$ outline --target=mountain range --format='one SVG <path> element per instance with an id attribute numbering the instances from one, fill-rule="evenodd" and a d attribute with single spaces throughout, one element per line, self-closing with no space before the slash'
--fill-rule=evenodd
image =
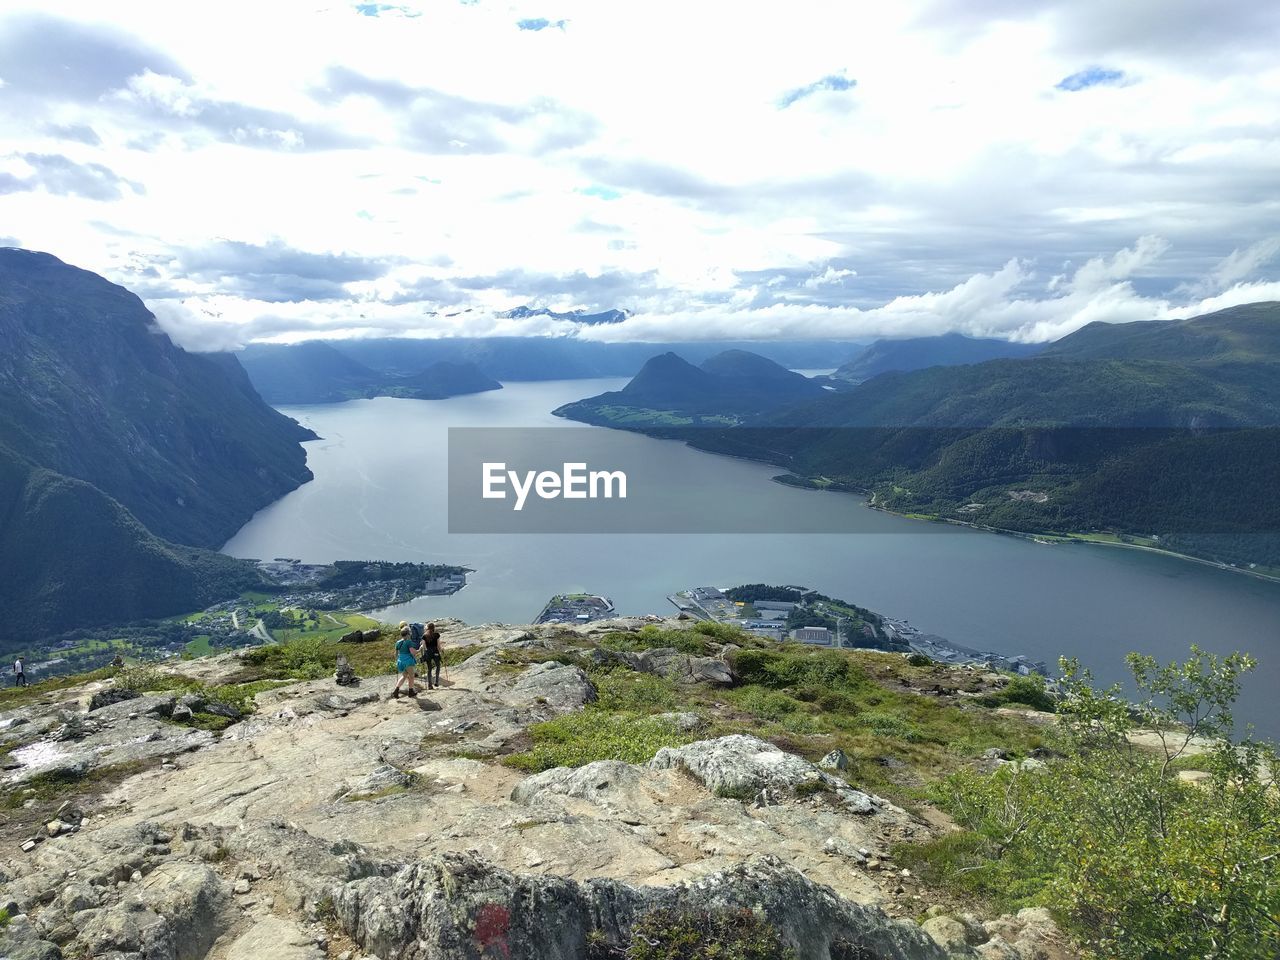
<path id="1" fill-rule="evenodd" d="M 826 392 L 818 382 L 787 369 L 769 359 L 744 350 L 734 349 L 717 353 L 695 366 L 671 351 L 652 357 L 624 388 L 560 408 L 555 413 L 572 419 L 607 425 L 619 419 L 653 425 L 733 424 L 789 403 L 815 399 Z"/>
<path id="2" fill-rule="evenodd" d="M 1245 305 L 1202 317 L 1142 324 L 1092 324 L 1029 357 L 886 372 L 850 387 L 798 402 L 781 394 L 754 413 L 705 393 L 696 418 L 675 419 L 653 411 L 691 407 L 687 393 L 673 391 L 667 399 L 644 383 L 645 412 L 621 407 L 630 387 L 562 407 L 560 416 L 681 438 L 701 448 L 774 462 L 789 469 L 788 482 L 869 491 L 875 504 L 896 510 L 1012 530 L 1123 534 L 1225 562 L 1280 566 L 1280 355 L 1280 303 Z"/>
<path id="3" fill-rule="evenodd" d="M 0 248 L 0 554 L 0 622 L 42 634 L 88 623 L 118 622 L 196 609 L 255 580 L 253 566 L 213 552 L 259 509 L 311 478 L 300 442 L 315 436 L 260 399 L 233 355 L 194 355 L 174 346 L 136 296 L 92 273 L 68 265 L 49 254 Z"/>
<path id="4" fill-rule="evenodd" d="M 285 347 L 252 345 L 238 355 L 260 396 L 270 404 L 281 405 L 340 402 L 377 396 L 391 396 L 415 399 L 440 399 L 452 396 L 501 389 L 501 384 L 487 376 L 469 361 L 437 360 L 411 372 L 376 371 L 325 341 L 306 341 Z"/>
<path id="5" fill-rule="evenodd" d="M 464 385 L 479 389 L 484 381 L 536 381 L 634 376 L 653 355 L 671 350 L 695 364 L 727 349 L 750 349 L 788 368 L 830 369 L 834 357 L 847 357 L 861 348 L 857 342 L 785 341 L 767 343 L 703 342 L 684 343 L 600 342 L 570 337 L 453 337 L 430 339 L 399 338 L 311 341 L 295 344 L 251 344 L 237 355 L 258 392 L 270 402 L 279 405 L 334 402 L 374 394 L 399 395 L 406 378 L 417 378 L 438 362 L 473 366 L 475 371 Z"/>
<path id="6" fill-rule="evenodd" d="M 955 333 L 937 336 L 901 339 L 881 339 L 870 344 L 831 374 L 833 379 L 856 384 L 890 371 L 910 371 L 932 367 L 979 363 L 987 360 L 1031 356 L 1043 349 L 1044 344 L 1022 344 L 1006 340 L 974 338 Z"/>

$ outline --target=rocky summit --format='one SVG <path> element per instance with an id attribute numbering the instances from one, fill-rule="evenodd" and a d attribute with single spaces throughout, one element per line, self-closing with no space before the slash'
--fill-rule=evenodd
<path id="1" fill-rule="evenodd" d="M 945 832 L 947 823 L 914 815 L 856 782 L 842 752 L 818 763 L 747 732 L 728 733 L 718 697 L 736 681 L 732 646 L 710 643 L 704 651 L 605 649 L 599 638 L 640 635 L 652 625 L 620 621 L 574 628 L 443 625 L 451 661 L 442 687 L 395 700 L 391 674 L 355 676 L 362 657 L 382 657 L 370 644 L 351 644 L 335 676 L 301 680 L 264 678 L 262 653 L 253 650 L 76 682 L 15 701 L 0 715 L 6 819 L 0 829 L 4 924 L 0 956 L 20 960 L 86 957 L 120 960 L 335 960 L 502 957 L 514 960 L 627 957 L 636 932 L 654 917 L 735 915 L 765 922 L 795 957 L 818 960 L 930 960 L 961 956 L 1007 960 L 1073 957 L 1044 910 L 983 919 L 936 902 L 915 877 L 892 862 L 894 844 Z M 597 760 L 538 769 L 539 732 L 599 712 L 598 667 L 626 680 L 656 678 L 694 692 L 704 708 L 651 714 L 635 721 L 636 734 L 661 728 L 666 741 L 637 762 Z"/>

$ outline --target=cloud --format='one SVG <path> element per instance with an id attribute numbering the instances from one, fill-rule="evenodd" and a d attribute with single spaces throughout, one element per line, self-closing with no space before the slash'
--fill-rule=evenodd
<path id="1" fill-rule="evenodd" d="M 450 154 L 491 154 L 517 150 L 537 152 L 578 146 L 591 140 L 599 126 L 596 118 L 546 98 L 517 104 L 488 102 L 451 94 L 430 87 L 409 85 L 398 80 L 380 79 L 341 66 L 328 69 L 324 83 L 312 92 L 320 101 L 337 104 L 354 97 L 369 97 L 381 105 L 397 119 L 405 145 L 421 152 Z"/>
<path id="2" fill-rule="evenodd" d="M 90 103 L 109 91 L 125 84 L 130 77 L 149 70 L 176 76 L 186 76 L 171 57 L 143 44 L 120 29 L 98 24 L 79 23 L 39 13 L 20 13 L 0 21 L 0 63 L 6 83 L 0 97 L 24 95 Z"/>
<path id="3" fill-rule="evenodd" d="M 1280 280 L 1235 285 L 1219 295 L 1175 301 L 1167 297 L 1139 295 L 1132 282 L 1138 274 L 1151 269 L 1169 247 L 1161 238 L 1145 237 L 1109 257 L 1093 257 L 1058 284 L 1037 283 L 1037 270 L 1029 263 L 1011 259 L 994 272 L 974 275 L 948 289 L 901 296 L 873 308 L 783 303 L 739 309 L 733 305 L 661 314 L 640 313 L 619 324 L 582 332 L 584 338 L 615 341 L 642 340 L 658 342 L 683 339 L 776 339 L 817 338 L 850 339 L 887 336 L 921 336 L 955 331 L 978 337 L 999 337 L 1024 342 L 1042 342 L 1057 339 L 1093 321 L 1117 323 L 1195 315 L 1257 300 L 1280 299 Z"/>
<path id="4" fill-rule="evenodd" d="M 525 31 L 539 32 L 550 28 L 556 28 L 563 31 L 567 24 L 567 20 L 563 19 L 552 21 L 546 18 L 533 18 L 529 19 L 522 19 L 516 22 L 518 30 Z"/>
<path id="5" fill-rule="evenodd" d="M 133 109 L 150 124 L 177 132 L 204 131 L 218 140 L 255 148 L 286 151 L 340 149 L 359 145 L 358 141 L 323 124 L 304 121 L 287 113 L 209 97 L 196 85 L 175 76 L 146 70 L 128 79 L 123 87 L 112 94 L 113 99 Z"/>
<path id="6" fill-rule="evenodd" d="M 355 282 L 375 280 L 385 275 L 390 267 L 389 262 L 344 254 L 305 252 L 278 241 L 256 244 L 225 240 L 177 251 L 170 273 L 177 278 L 207 285 L 208 291 L 272 303 L 289 301 L 346 299 L 352 296 L 345 285 Z"/>
<path id="7" fill-rule="evenodd" d="M 101 139 L 93 128 L 86 124 L 71 124 L 65 125 L 51 124 L 45 127 L 45 132 L 51 137 L 62 140 L 81 143 L 90 146 L 101 146 Z"/>
<path id="8" fill-rule="evenodd" d="M 1065 77 L 1055 85 L 1057 89 L 1069 92 L 1075 92 L 1098 86 L 1120 86 L 1130 81 L 1124 71 L 1115 69 L 1092 66 Z"/>
<path id="9" fill-rule="evenodd" d="M 784 109 L 803 99 L 823 91 L 845 92 L 856 87 L 857 81 L 842 74 L 831 74 L 804 86 L 793 89 L 782 95 L 778 101 L 779 108 Z"/>
<path id="10" fill-rule="evenodd" d="M 28 172 L 16 175 L 0 171 L 0 194 L 16 193 L 42 190 L 55 195 L 76 196 L 99 201 L 118 200 L 124 195 L 122 186 L 137 194 L 146 192 L 141 184 L 123 179 L 105 166 L 95 163 L 79 164 L 62 155 L 25 153 L 12 156 L 23 164 Z"/>

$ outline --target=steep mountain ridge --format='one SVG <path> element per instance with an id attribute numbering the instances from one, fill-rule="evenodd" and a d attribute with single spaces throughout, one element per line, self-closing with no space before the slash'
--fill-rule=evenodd
<path id="1" fill-rule="evenodd" d="M 235 594 L 258 581 L 253 565 L 200 548 L 219 546 L 257 510 L 311 478 L 299 441 L 315 436 L 263 403 L 234 357 L 193 355 L 174 347 L 139 300 L 126 290 L 46 254 L 0 249 L 0 518 L 0 615 L 17 637 L 45 636 L 77 626 L 116 623 L 185 612 Z"/>
<path id="2" fill-rule="evenodd" d="M 311 478 L 299 441 L 315 436 L 263 403 L 234 357 L 190 354 L 173 345 L 138 298 L 121 287 L 43 253 L 0 249 L 0 441 L 38 465 L 92 484 L 127 507 L 153 534 L 195 546 L 218 547 L 257 510 Z"/>
<path id="3" fill-rule="evenodd" d="M 870 344 L 834 372 L 831 378 L 856 384 L 890 371 L 906 372 L 938 366 L 949 366 L 979 363 L 994 359 L 1032 356 L 1043 349 L 1043 344 L 1024 344 L 998 339 L 969 337 L 958 333 L 950 333 L 937 336 L 900 339 L 881 339 Z"/>

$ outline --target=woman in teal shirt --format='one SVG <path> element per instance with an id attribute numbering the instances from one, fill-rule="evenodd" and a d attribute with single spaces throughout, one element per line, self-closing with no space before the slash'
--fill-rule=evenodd
<path id="1" fill-rule="evenodd" d="M 400 677 L 392 693 L 392 698 L 399 698 L 401 690 L 401 685 L 407 681 L 408 685 L 406 692 L 408 697 L 416 697 L 415 680 L 415 669 L 419 647 L 414 641 L 407 623 L 402 622 L 400 626 L 400 636 L 396 644 L 396 669 L 400 673 Z"/>

